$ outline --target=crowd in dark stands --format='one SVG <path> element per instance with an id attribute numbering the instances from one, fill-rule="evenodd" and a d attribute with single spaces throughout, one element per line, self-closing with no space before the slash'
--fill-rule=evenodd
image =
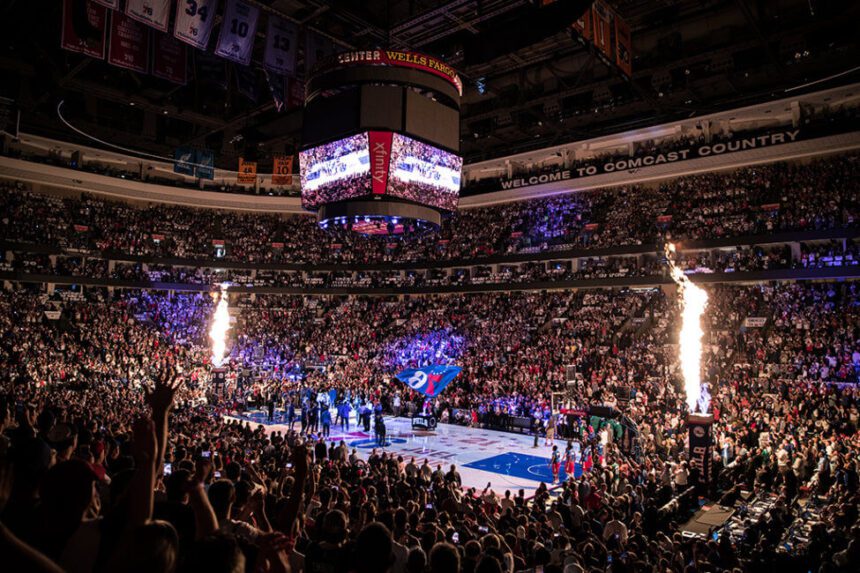
<path id="1" fill-rule="evenodd" d="M 672 179 L 652 187 L 622 187 L 461 211 L 448 218 L 440 233 L 409 238 L 369 237 L 338 229 L 321 230 L 312 217 L 226 212 L 159 205 L 141 208 L 92 196 L 70 197 L 33 194 L 22 183 L 5 182 L 0 198 L 0 239 L 72 249 L 161 257 L 263 263 L 367 263 L 475 260 L 490 256 L 638 245 L 655 245 L 666 238 L 675 241 L 717 239 L 791 231 L 828 230 L 856 226 L 859 201 L 855 182 L 860 172 L 860 157 L 848 154 L 804 163 L 782 163 Z"/>
<path id="2" fill-rule="evenodd" d="M 858 372 L 860 368 L 860 289 L 853 283 L 711 287 L 703 365 L 715 415 L 714 478 L 704 495 L 725 505 L 736 504 L 744 491 L 773 502 L 765 520 L 742 519 L 712 540 L 685 539 L 677 532 L 686 512 L 672 504 L 696 481 L 697 469 L 686 456 L 683 397 L 673 343 L 678 329 L 677 299 L 660 291 L 605 291 L 392 298 L 271 296 L 233 301 L 241 311 L 229 343 L 231 373 L 254 367 L 254 382 L 240 389 L 233 378 L 220 399 L 210 389 L 207 331 L 212 297 L 132 291 L 119 295 L 96 290 L 75 302 L 21 288 L 0 294 L 0 376 L 5 382 L 2 519 L 4 554 L 15 570 L 254 571 L 473 571 L 724 570 L 785 566 L 850 572 L 857 566 Z M 411 341 L 418 340 L 418 355 L 445 339 L 456 340 L 447 350 L 464 374 L 430 405 L 443 422 L 482 426 L 512 415 L 551 418 L 550 393 L 565 386 L 565 366 L 576 365 L 577 376 L 567 406 L 602 403 L 619 407 L 638 429 L 635 435 L 585 422 L 568 433 L 581 447 L 584 475 L 527 499 L 492 490 L 461 489 L 454 474 L 377 451 L 368 457 L 305 430 L 271 434 L 259 427 L 227 421 L 218 416 L 273 390 L 283 404 L 301 408 L 306 396 L 337 389 L 340 402 L 377 404 L 388 414 L 402 401 L 405 411 L 424 406 L 420 398 L 388 380 Z M 795 526 L 814 505 L 821 515 L 807 537 L 794 538 Z M 46 307 L 62 310 L 57 322 L 44 317 Z M 751 315 L 764 318 L 764 325 L 744 326 Z M 308 365 L 326 364 L 325 375 Z"/>
<path id="3" fill-rule="evenodd" d="M 31 284 L 10 277 L 0 294 L 0 550 L 3 571 L 56 571 L 392 573 L 552 573 L 662 571 L 856 571 L 860 566 L 860 283 L 852 281 L 708 285 L 701 371 L 714 417 L 710 482 L 699 484 L 702 468 L 688 455 L 687 408 L 678 356 L 681 309 L 673 288 L 553 290 L 417 296 L 229 295 L 235 321 L 229 332 L 223 389 L 213 381 L 208 334 L 215 300 L 209 293 Z M 657 255 L 580 257 L 575 267 L 565 263 L 480 266 L 484 255 L 579 247 L 592 248 L 854 226 L 858 156 L 847 155 L 801 164 L 780 164 L 672 180 L 655 187 L 617 189 L 466 211 L 449 220 L 440 235 L 395 243 L 322 233 L 310 218 L 222 213 L 167 206 L 136 207 L 99 198 L 36 194 L 13 182 L 0 189 L 0 240 L 12 243 L 1 271 L 161 282 L 361 286 L 508 283 L 660 274 L 666 265 Z M 534 420 L 529 430 L 548 440 L 551 427 L 576 448 L 582 476 L 540 485 L 530 498 L 494 487 L 463 488 L 458 470 L 405 459 L 383 447 L 364 455 L 319 433 L 314 419 L 342 411 L 390 416 L 430 411 L 443 423 L 510 431 L 514 417 Z M 677 264 L 689 274 L 854 265 L 855 243 L 842 240 L 680 251 Z M 109 253 L 214 261 L 214 241 L 223 241 L 226 259 L 245 262 L 353 262 L 477 260 L 472 270 L 343 271 L 218 270 L 186 264 L 128 262 Z M 392 378 L 400 369 L 439 360 L 456 363 L 463 371 L 437 398 L 427 399 Z M 730 523 L 702 539 L 680 533 L 700 500 L 736 509 Z M 267 403 L 297 414 L 299 427 L 276 432 L 234 418 Z M 559 415 L 561 410 L 584 411 L 597 403 L 622 413 L 617 421 Z M 29 251 L 21 243 L 63 249 L 59 256 Z"/>

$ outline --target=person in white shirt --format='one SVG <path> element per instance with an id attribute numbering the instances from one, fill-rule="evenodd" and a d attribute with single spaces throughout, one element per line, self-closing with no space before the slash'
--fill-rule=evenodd
<path id="1" fill-rule="evenodd" d="M 676 466 L 674 473 L 674 479 L 676 490 L 682 489 L 688 485 L 688 481 L 689 473 L 685 462 L 681 462 Z"/>
<path id="2" fill-rule="evenodd" d="M 510 490 L 506 490 L 504 496 L 500 501 L 500 506 L 503 513 L 508 509 L 512 509 L 515 505 L 513 499 L 511 498 L 511 494 Z"/>

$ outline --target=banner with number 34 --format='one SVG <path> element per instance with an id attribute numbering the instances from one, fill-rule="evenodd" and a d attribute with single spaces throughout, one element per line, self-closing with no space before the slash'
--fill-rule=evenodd
<path id="1" fill-rule="evenodd" d="M 217 0 L 177 0 L 174 33 L 174 37 L 198 49 L 206 50 L 213 27 L 217 5 Z"/>

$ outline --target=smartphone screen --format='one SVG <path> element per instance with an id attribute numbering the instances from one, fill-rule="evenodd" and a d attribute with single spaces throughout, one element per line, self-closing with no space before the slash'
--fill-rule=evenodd
<path id="1" fill-rule="evenodd" d="M 172 464 L 170 463 L 164 463 L 163 475 L 167 476 L 171 474 L 172 472 Z"/>
<path id="2" fill-rule="evenodd" d="M 211 456 L 211 451 L 203 451 L 201 455 L 204 458 L 210 458 Z"/>

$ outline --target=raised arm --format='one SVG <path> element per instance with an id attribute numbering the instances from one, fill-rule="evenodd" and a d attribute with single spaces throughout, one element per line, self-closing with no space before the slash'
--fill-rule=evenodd
<path id="1" fill-rule="evenodd" d="M 145 399 L 152 411 L 152 418 L 155 424 L 157 450 L 155 458 L 155 463 L 157 475 L 161 475 L 163 471 L 163 461 L 167 443 L 169 415 L 175 394 L 184 381 L 179 377 L 175 377 L 169 382 L 163 377 L 159 377 L 156 381 L 153 389 L 144 388 Z"/>
<path id="2" fill-rule="evenodd" d="M 155 462 L 157 449 L 156 438 L 153 421 L 148 418 L 140 418 L 135 423 L 133 429 L 133 452 L 135 463 L 135 470 L 129 486 L 128 494 L 130 501 L 129 505 L 128 526 L 143 525 L 152 517 L 156 476 Z"/>
<path id="3" fill-rule="evenodd" d="M 189 503 L 194 512 L 196 528 L 196 539 L 200 539 L 208 536 L 214 533 L 218 528 L 218 521 L 204 488 L 204 484 L 212 468 L 212 463 L 208 460 L 199 460 L 196 464 L 194 474 L 186 486 L 189 498 Z"/>

